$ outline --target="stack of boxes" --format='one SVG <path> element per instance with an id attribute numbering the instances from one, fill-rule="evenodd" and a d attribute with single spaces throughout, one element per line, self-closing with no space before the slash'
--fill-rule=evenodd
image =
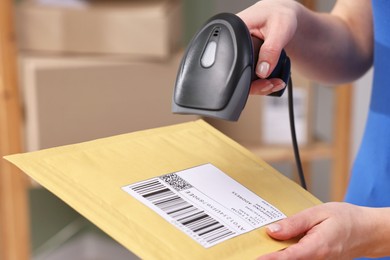
<path id="1" fill-rule="evenodd" d="M 24 0 L 17 7 L 17 21 L 18 43 L 21 50 L 21 71 L 27 116 L 26 121 L 27 151 L 71 143 L 191 120 L 196 117 L 171 115 L 171 96 L 179 63 L 182 56 L 183 3 L 179 0 Z M 208 121 L 234 139 L 244 144 L 259 145 L 287 145 L 291 143 L 288 124 L 287 97 L 286 93 L 283 98 L 268 98 L 250 97 L 245 109 L 238 123 L 223 122 L 212 119 Z M 301 144 L 309 144 L 311 140 L 311 114 L 310 109 L 311 83 L 293 73 L 294 84 L 303 88 L 295 88 L 297 133 Z"/>
<path id="2" fill-rule="evenodd" d="M 20 80 L 25 119 L 25 151 L 31 151 L 125 133 L 197 119 L 193 116 L 175 115 L 171 113 L 172 94 L 177 72 L 182 55 L 182 4 L 180 0 L 21 0 L 16 3 L 15 18 L 19 51 Z M 90 259 L 90 247 L 93 247 L 93 255 L 101 256 L 111 252 L 113 258 L 121 256 L 121 250 L 107 250 L 112 248 L 111 243 L 100 243 L 97 239 L 88 240 L 87 246 L 76 237 L 75 243 L 69 242 L 63 232 L 68 234 L 85 230 L 84 225 L 77 231 L 73 225 L 78 215 L 61 203 L 50 203 L 50 196 L 42 189 L 31 189 L 30 198 L 32 205 L 39 204 L 39 212 L 33 210 L 31 214 L 32 246 L 37 259 L 45 259 L 46 254 L 50 254 L 50 259 Z M 126 257 L 133 260 L 132 254 L 128 253 Z M 64 253 L 68 255 L 64 258 L 57 257 Z M 51 224 L 49 229 L 47 225 L 48 220 Z"/>
<path id="3" fill-rule="evenodd" d="M 118 0 L 110 1 L 106 0 L 72 1 L 66 0 L 60 1 L 24 0 L 17 8 L 19 43 L 20 49 L 25 50 L 64 53 L 116 55 L 131 57 L 158 59 L 168 59 L 180 46 L 181 40 L 182 8 L 180 0 L 150 0 L 146 1 L 138 0 Z"/>
<path id="4" fill-rule="evenodd" d="M 67 1 L 39 0 L 31 1 L 25 0 L 18 4 L 16 9 L 17 37 L 20 53 L 20 71 L 26 118 L 25 134 L 27 151 L 84 141 L 112 135 L 172 124 L 195 119 L 195 117 L 175 115 L 171 114 L 171 98 L 177 71 L 182 54 L 181 48 L 182 38 L 182 4 L 180 0 L 130 0 L 126 1 L 78 0 Z"/>

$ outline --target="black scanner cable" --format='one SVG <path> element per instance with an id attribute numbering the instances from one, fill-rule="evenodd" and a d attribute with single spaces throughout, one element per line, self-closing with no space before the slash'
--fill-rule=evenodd
<path id="1" fill-rule="evenodd" d="M 293 96 L 293 84 L 290 76 L 287 84 L 288 96 L 288 102 L 289 118 L 291 135 L 294 154 L 295 159 L 297 168 L 298 176 L 299 174 L 300 183 L 303 188 L 307 190 L 307 187 L 304 174 L 299 151 L 295 127 L 294 113 Z"/>

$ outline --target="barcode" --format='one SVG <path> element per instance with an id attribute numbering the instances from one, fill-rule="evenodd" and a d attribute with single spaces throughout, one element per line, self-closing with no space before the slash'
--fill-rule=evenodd
<path id="1" fill-rule="evenodd" d="M 152 179 L 152 180 L 131 186 L 131 189 L 160 209 L 169 216 L 190 230 L 199 238 L 209 244 L 214 244 L 228 237 L 235 235 L 235 232 L 231 230 L 214 218 L 184 199 L 174 192 L 168 187 L 161 183 L 160 179 Z"/>

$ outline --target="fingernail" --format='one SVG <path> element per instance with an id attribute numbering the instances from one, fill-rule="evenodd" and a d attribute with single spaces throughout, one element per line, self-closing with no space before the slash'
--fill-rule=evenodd
<path id="1" fill-rule="evenodd" d="M 280 231 L 281 229 L 281 225 L 276 223 L 274 223 L 269 225 L 268 224 L 267 228 L 270 232 L 275 233 Z"/>
<path id="2" fill-rule="evenodd" d="M 267 92 L 274 88 L 274 85 L 272 84 L 270 84 L 265 87 L 261 89 L 261 92 Z"/>
<path id="3" fill-rule="evenodd" d="M 265 78 L 267 75 L 270 67 L 269 63 L 263 61 L 263 62 L 260 63 L 257 67 L 257 72 L 258 76 L 262 77 L 260 78 Z"/>
<path id="4" fill-rule="evenodd" d="M 272 92 L 276 92 L 282 90 L 284 87 L 285 89 L 286 84 L 284 82 L 280 84 L 275 86 L 272 90 Z"/>

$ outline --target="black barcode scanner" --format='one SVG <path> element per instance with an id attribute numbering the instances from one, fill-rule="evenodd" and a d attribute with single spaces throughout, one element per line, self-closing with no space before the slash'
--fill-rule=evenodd
<path id="1" fill-rule="evenodd" d="M 173 98 L 172 109 L 173 113 L 188 114 L 193 114 L 233 121 L 237 121 L 247 101 L 249 93 L 251 82 L 257 78 L 255 71 L 259 50 L 263 42 L 259 39 L 251 36 L 249 31 L 244 22 L 236 15 L 229 13 L 222 13 L 210 18 L 194 37 L 190 43 L 181 62 L 176 81 Z M 282 50 L 278 63 L 269 78 L 281 78 L 288 87 L 288 100 L 290 127 L 295 158 L 302 187 L 306 188 L 298 147 L 295 130 L 292 93 L 292 82 L 290 78 L 290 61 L 284 50 Z M 275 96 L 281 96 L 285 89 L 269 94 Z"/>
<path id="2" fill-rule="evenodd" d="M 222 13 L 211 17 L 195 36 L 190 43 L 181 62 L 177 76 L 172 105 L 172 112 L 183 114 L 193 114 L 233 121 L 237 121 L 246 103 L 249 93 L 251 82 L 257 78 L 255 71 L 259 50 L 263 41 L 250 35 L 249 31 L 244 22 L 235 14 L 227 13 Z M 283 49 L 276 67 L 269 78 L 280 78 L 288 85 L 290 74 L 290 61 Z M 269 95 L 276 96 L 282 96 L 284 89 Z"/>

